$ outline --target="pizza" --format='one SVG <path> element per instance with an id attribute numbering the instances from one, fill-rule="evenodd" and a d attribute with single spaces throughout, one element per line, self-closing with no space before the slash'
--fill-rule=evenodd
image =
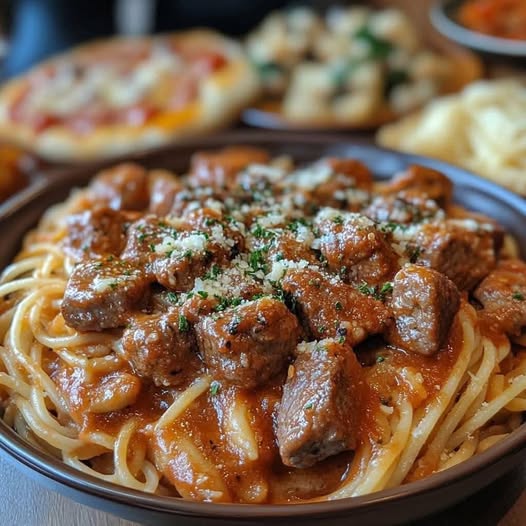
<path id="1" fill-rule="evenodd" d="M 118 37 L 85 44 L 36 66 L 26 74 L 10 81 L 0 91 L 0 138 L 33 150 L 43 158 L 55 161 L 81 161 L 113 157 L 216 129 L 229 123 L 258 93 L 259 81 L 238 43 L 212 31 L 199 29 L 184 32 L 146 37 Z"/>

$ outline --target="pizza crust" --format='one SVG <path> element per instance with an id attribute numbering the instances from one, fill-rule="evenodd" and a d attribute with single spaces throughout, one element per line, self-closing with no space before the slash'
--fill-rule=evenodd
<path id="1" fill-rule="evenodd" d="M 228 125 L 237 118 L 241 111 L 257 97 L 260 88 L 258 76 L 244 55 L 240 46 L 234 42 L 212 31 L 198 29 L 169 36 L 180 41 L 200 43 L 211 49 L 220 50 L 230 59 L 228 64 L 205 79 L 199 86 L 199 94 L 197 100 L 177 111 L 159 113 L 140 126 L 120 125 L 100 126 L 86 134 L 79 135 L 64 126 L 54 126 L 36 134 L 29 126 L 13 122 L 9 118 L 7 110 L 23 88 L 24 77 L 13 79 L 0 91 L 0 138 L 33 151 L 43 158 L 56 162 L 94 160 L 116 157 L 124 154 L 162 145 L 217 130 Z M 45 63 L 50 65 L 55 61 L 74 58 L 76 54 L 85 52 L 107 42 L 107 40 L 80 46 Z M 116 37 L 114 41 L 124 40 Z"/>

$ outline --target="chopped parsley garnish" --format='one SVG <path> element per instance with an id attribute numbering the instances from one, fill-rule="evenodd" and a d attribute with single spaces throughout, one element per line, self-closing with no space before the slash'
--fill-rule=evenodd
<path id="1" fill-rule="evenodd" d="M 512 298 L 515 300 L 520 301 L 524 301 L 525 299 L 525 295 L 519 292 L 515 292 L 512 294 Z"/>
<path id="2" fill-rule="evenodd" d="M 206 299 L 208 298 L 208 292 L 201 290 L 200 289 L 197 293 L 201 298 Z"/>
<path id="3" fill-rule="evenodd" d="M 178 330 L 183 333 L 188 332 L 189 328 L 189 323 L 187 319 L 184 315 L 180 314 L 178 320 Z"/>
<path id="4" fill-rule="evenodd" d="M 380 295 L 384 296 L 389 293 L 393 291 L 393 286 L 392 282 L 385 282 L 380 289 Z"/>
<path id="5" fill-rule="evenodd" d="M 375 293 L 375 287 L 373 286 L 369 286 L 365 281 L 361 281 L 363 282 L 357 287 L 358 291 L 365 295 L 370 296 L 374 295 Z"/>
<path id="6" fill-rule="evenodd" d="M 264 228 L 259 224 L 256 224 L 256 225 L 252 230 L 251 232 L 253 236 L 259 239 L 268 239 L 275 236 L 274 232 L 271 231 Z"/>
<path id="7" fill-rule="evenodd" d="M 118 287 L 118 283 L 116 281 L 109 283 L 109 287 L 113 290 L 114 290 Z"/>
<path id="8" fill-rule="evenodd" d="M 364 280 L 357 288 L 359 292 L 367 296 L 370 296 L 379 301 L 384 301 L 388 293 L 392 292 L 393 288 L 393 284 L 390 282 L 385 282 L 381 287 L 375 286 L 371 286 L 367 283 Z"/>
<path id="9" fill-rule="evenodd" d="M 155 252 L 155 245 L 154 243 L 150 243 L 149 246 L 150 253 L 151 251 L 152 253 Z"/>
<path id="10" fill-rule="evenodd" d="M 268 247 L 263 247 L 265 248 L 255 250 L 250 253 L 249 258 L 249 264 L 253 271 L 256 272 L 260 270 L 266 272 L 267 269 L 264 254 L 266 252 L 268 252 Z"/>
<path id="11" fill-rule="evenodd" d="M 335 308 L 337 311 L 341 311 L 343 308 L 342 303 L 339 301 L 338 300 L 335 304 Z"/>
<path id="12" fill-rule="evenodd" d="M 205 274 L 204 279 L 213 279 L 217 278 L 221 271 L 220 267 L 218 265 L 214 264 L 213 264 L 210 270 Z"/>
<path id="13" fill-rule="evenodd" d="M 328 329 L 324 326 L 319 326 L 318 328 L 318 332 L 321 334 L 325 333 L 327 330 Z"/>
<path id="14" fill-rule="evenodd" d="M 384 232 L 393 232 L 397 229 L 404 231 L 408 230 L 408 226 L 403 224 L 390 221 L 382 225 L 380 229 Z"/>
<path id="15" fill-rule="evenodd" d="M 307 221 L 303 218 L 298 218 L 293 220 L 287 225 L 287 229 L 295 233 L 297 233 L 299 226 L 308 226 L 308 225 Z"/>
<path id="16" fill-rule="evenodd" d="M 206 218 L 205 221 L 205 225 L 208 226 L 212 226 L 220 222 L 217 219 L 213 218 Z"/>
<path id="17" fill-rule="evenodd" d="M 183 254 L 183 258 L 187 259 L 191 259 L 193 255 L 193 252 L 190 250 L 186 250 Z"/>
<path id="18" fill-rule="evenodd" d="M 178 297 L 176 293 L 172 292 L 168 292 L 167 295 L 167 297 L 168 301 L 174 304 L 176 304 L 178 301 Z"/>
<path id="19" fill-rule="evenodd" d="M 393 49 L 393 45 L 388 41 L 381 38 L 372 33 L 370 29 L 367 25 L 363 25 L 352 37 L 367 43 L 369 47 L 368 57 L 373 60 L 379 60 L 387 58 Z"/>
<path id="20" fill-rule="evenodd" d="M 217 381 L 212 381 L 210 385 L 210 393 L 212 396 L 216 396 L 219 392 L 221 387 L 220 383 Z"/>
<path id="21" fill-rule="evenodd" d="M 339 225 L 343 224 L 344 221 L 342 216 L 340 215 L 336 216 L 331 220 L 336 224 Z"/>
<path id="22" fill-rule="evenodd" d="M 381 363 L 385 361 L 385 358 L 382 356 L 378 356 L 376 359 L 376 363 Z"/>
<path id="23" fill-rule="evenodd" d="M 214 295 L 215 299 L 219 301 L 218 305 L 215 306 L 214 309 L 215 312 L 221 312 L 225 310 L 230 307 L 234 307 L 238 306 L 242 303 L 243 299 L 239 297 L 229 298 L 222 296 Z"/>
<path id="24" fill-rule="evenodd" d="M 313 402 L 307 402 L 309 403 L 305 404 L 304 409 L 309 410 L 313 408 L 314 406 Z"/>

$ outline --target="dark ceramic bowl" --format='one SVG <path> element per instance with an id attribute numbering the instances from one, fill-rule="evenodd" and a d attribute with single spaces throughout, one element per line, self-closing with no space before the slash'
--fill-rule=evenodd
<path id="1" fill-rule="evenodd" d="M 43 484 L 80 502 L 135 521 L 158 525 L 198 525 L 265 524 L 269 522 L 292 525 L 391 525 L 419 518 L 464 499 L 518 465 L 526 453 L 526 423 L 507 438 L 483 453 L 455 467 L 422 480 L 396 488 L 360 497 L 313 504 L 283 505 L 251 505 L 200 503 L 146 494 L 107 483 L 75 470 L 30 445 L 0 420 L 0 450 L 31 476 Z M 521 198 L 498 186 L 458 168 L 433 160 L 349 142 L 346 137 L 323 137 L 243 132 L 214 137 L 180 146 L 159 150 L 135 159 L 150 167 L 161 167 L 181 172 L 186 168 L 190 155 L 197 149 L 217 148 L 225 145 L 246 144 L 265 147 L 275 154 L 288 153 L 299 161 L 309 161 L 325 155 L 349 156 L 363 160 L 379 179 L 384 179 L 415 162 L 433 167 L 446 173 L 455 182 L 455 200 L 465 207 L 494 217 L 518 239 L 524 257 L 526 253 L 526 204 Z M 46 184 L 40 182 L 23 192 L 0 212 L 0 226 L 4 247 L 0 254 L 0 269 L 7 264 L 18 249 L 24 233 L 34 225 L 46 208 L 64 199 L 73 187 L 87 184 L 97 166 L 86 167 L 51 174 Z"/>
<path id="2" fill-rule="evenodd" d="M 495 37 L 471 30 L 460 24 L 456 17 L 457 10 L 465 0 L 441 0 L 434 5 L 430 12 L 430 18 L 435 28 L 446 37 L 461 45 L 472 49 L 489 56 L 510 59 L 519 62 L 521 58 L 526 59 L 526 40 L 517 40 Z"/>

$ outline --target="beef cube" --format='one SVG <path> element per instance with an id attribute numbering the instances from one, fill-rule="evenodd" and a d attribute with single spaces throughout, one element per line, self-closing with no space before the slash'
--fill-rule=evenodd
<path id="1" fill-rule="evenodd" d="M 170 223 L 164 219 L 153 215 L 145 215 L 140 219 L 132 223 L 127 230 L 126 243 L 125 247 L 121 255 L 121 259 L 144 263 L 154 261 L 158 256 L 158 252 L 169 240 L 176 239 L 179 234 L 179 228 L 182 223 L 178 220 Z"/>
<path id="2" fill-rule="evenodd" d="M 397 194 L 376 197 L 369 206 L 362 211 L 364 215 L 377 222 L 404 224 L 420 223 L 424 220 L 432 220 L 443 215 L 436 202 L 421 195 L 410 192 L 401 192 Z"/>
<path id="3" fill-rule="evenodd" d="M 203 318 L 196 326 L 196 333 L 198 345 L 206 365 L 213 376 L 228 383 L 250 389 L 263 385 L 270 379 L 284 370 L 295 348 L 299 338 L 299 322 L 281 301 L 269 298 L 262 298 L 241 305 L 236 308 L 228 309 L 216 316 Z"/>
<path id="4" fill-rule="evenodd" d="M 362 163 L 353 159 L 333 158 L 329 158 L 319 161 L 330 169 L 331 173 L 330 177 L 315 188 L 310 197 L 313 202 L 320 206 L 329 206 L 353 209 L 353 205 L 361 205 L 364 201 L 369 199 L 368 193 L 372 190 L 373 179 L 371 173 L 367 167 Z M 354 202 L 357 194 L 360 198 L 357 203 Z M 359 190 L 362 192 L 355 192 Z"/>
<path id="5" fill-rule="evenodd" d="M 197 186 L 210 186 L 214 188 L 233 188 L 237 183 L 237 175 L 250 164 L 266 164 L 269 160 L 269 156 L 267 152 L 261 149 L 250 147 L 235 146 L 219 150 L 204 152 L 198 152 L 192 157 L 190 174 L 191 182 Z"/>
<path id="6" fill-rule="evenodd" d="M 299 194 L 302 198 L 315 207 L 326 206 L 341 208 L 351 208 L 355 205 L 358 209 L 370 198 L 369 193 L 372 188 L 373 181 L 371 173 L 365 165 L 358 161 L 351 159 L 327 158 L 293 172 L 283 181 L 282 185 L 291 191 Z M 306 211 L 311 212 L 307 207 Z"/>
<path id="7" fill-rule="evenodd" d="M 517 259 L 499 261 L 496 269 L 486 277 L 474 291 L 474 297 L 484 306 L 480 314 L 487 321 L 499 332 L 503 332 L 511 336 L 520 336 L 526 326 L 526 263 Z"/>
<path id="8" fill-rule="evenodd" d="M 163 170 L 152 170 L 149 175 L 149 192 L 150 198 L 149 207 L 149 211 L 158 216 L 167 216 L 171 211 L 175 202 L 177 194 L 183 190 L 184 186 L 176 176 L 170 172 Z"/>
<path id="9" fill-rule="evenodd" d="M 372 334 L 382 333 L 390 322 L 389 310 L 381 301 L 365 295 L 360 292 L 353 287 L 313 269 L 307 268 L 299 270 L 288 270 L 282 282 L 283 291 L 291 295 L 299 316 L 305 328 L 314 339 L 321 339 L 327 337 L 339 337 L 350 345 L 355 345 Z"/>
<path id="10" fill-rule="evenodd" d="M 174 386 L 181 385 L 187 378 L 186 373 L 195 371 L 198 366 L 199 360 L 194 352 L 195 346 L 195 339 L 186 318 L 176 309 L 164 314 L 135 316 L 133 320 L 123 333 L 122 342 L 123 355 L 130 363 L 135 372 L 140 376 L 149 379 L 157 386 Z"/>
<path id="11" fill-rule="evenodd" d="M 67 233 L 63 241 L 64 252 L 76 261 L 98 258 L 107 255 L 119 256 L 125 245 L 125 230 L 128 223 L 125 215 L 121 212 L 108 208 L 98 208 L 69 216 L 67 220 Z"/>
<path id="12" fill-rule="evenodd" d="M 123 163 L 103 171 L 96 176 L 90 187 L 90 191 L 93 201 L 98 204 L 103 203 L 107 206 L 116 210 L 143 210 L 148 207 L 149 199 L 148 178 L 147 173 L 144 168 L 139 165 L 132 163 Z"/>
<path id="13" fill-rule="evenodd" d="M 442 349 L 447 342 L 448 335 L 454 318 L 460 306 L 460 294 L 454 283 L 441 273 L 431 269 L 414 265 L 407 265 L 396 274 L 393 283 L 393 292 L 391 306 L 395 322 L 388 334 L 388 340 L 393 344 L 409 351 L 425 355 L 431 355 Z"/>
<path id="14" fill-rule="evenodd" d="M 222 223 L 215 223 L 202 229 L 192 230 L 192 220 L 187 218 L 181 219 L 168 218 L 164 220 L 153 216 L 146 216 L 129 227 L 126 247 L 121 258 L 143 264 L 146 272 L 151 272 L 160 284 L 174 291 L 186 291 L 192 288 L 196 277 L 202 276 L 214 265 L 223 265 L 236 253 L 236 243 L 240 244 Z"/>
<path id="15" fill-rule="evenodd" d="M 372 286 L 380 286 L 391 279 L 399 268 L 398 261 L 399 257 L 391 246 L 385 233 L 377 229 L 373 222 L 365 216 L 352 213 L 339 214 L 333 209 L 322 209 L 316 218 L 316 225 L 321 235 L 320 242 L 320 249 L 327 262 L 329 270 L 339 274 L 346 283 L 358 285 L 364 282 Z"/>
<path id="16" fill-rule="evenodd" d="M 298 356 L 294 364 L 290 366 L 277 416 L 277 438 L 281 458 L 284 464 L 296 468 L 307 468 L 328 457 L 356 447 L 356 437 L 358 425 L 357 402 L 360 396 L 361 368 L 352 349 L 333 340 L 327 339 L 319 342 L 303 343 L 298 346 Z"/>
<path id="17" fill-rule="evenodd" d="M 484 228 L 476 222 L 469 220 L 465 221 L 447 220 L 441 223 L 422 225 L 416 235 L 414 241 L 415 250 L 412 262 L 432 268 L 444 274 L 455 283 L 460 290 L 471 290 L 496 266 L 495 238 L 491 229 Z"/>
<path id="18" fill-rule="evenodd" d="M 67 325 L 80 331 L 101 331 L 105 329 L 120 327 L 127 324 L 131 312 L 139 308 L 147 301 L 150 281 L 141 269 L 127 262 L 111 257 L 103 260 L 81 263 L 75 267 L 68 281 L 61 307 L 62 314 Z"/>
<path id="19" fill-rule="evenodd" d="M 433 169 L 419 165 L 412 165 L 404 172 L 394 177 L 384 189 L 386 193 L 393 194 L 408 190 L 433 200 L 442 208 L 446 207 L 451 203 L 453 192 L 453 184 L 445 175 Z"/>

